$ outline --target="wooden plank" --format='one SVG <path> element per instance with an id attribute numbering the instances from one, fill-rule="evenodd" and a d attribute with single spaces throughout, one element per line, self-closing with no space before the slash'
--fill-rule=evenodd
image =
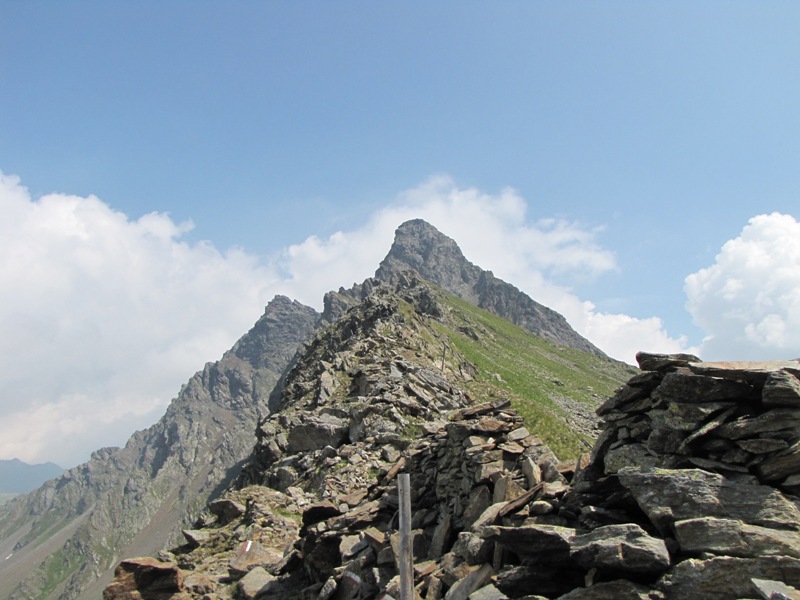
<path id="1" fill-rule="evenodd" d="M 400 578 L 400 600 L 414 600 L 413 552 L 411 533 L 410 474 L 401 472 L 398 476 L 399 510 L 399 546 L 398 567 Z"/>

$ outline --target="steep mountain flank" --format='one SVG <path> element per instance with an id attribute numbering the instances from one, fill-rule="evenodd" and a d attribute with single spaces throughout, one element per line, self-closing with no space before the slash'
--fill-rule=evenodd
<path id="1" fill-rule="evenodd" d="M 423 220 L 418 219 L 403 223 L 396 231 L 395 239 L 390 251 L 377 270 L 375 278 L 389 280 L 407 268 L 416 271 L 421 277 L 470 302 L 545 339 L 587 352 L 604 355 L 600 350 L 572 329 L 563 316 L 533 300 L 512 285 L 497 278 L 489 271 L 485 271 L 467 260 L 456 243 Z"/>
<path id="2" fill-rule="evenodd" d="M 539 424 L 557 442 L 568 448 L 551 419 L 568 425 L 571 416 L 549 398 L 555 388 L 582 389 L 585 401 L 607 394 L 632 372 L 611 360 L 549 343 L 427 284 L 411 272 L 403 272 L 389 282 L 373 281 L 363 300 L 316 334 L 288 373 L 273 413 L 258 423 L 256 448 L 227 499 L 212 504 L 193 530 L 183 532 L 188 544 L 156 559 L 124 560 L 112 585 L 105 590 L 105 598 L 131 598 L 147 592 L 146 578 L 161 590 L 164 598 L 375 598 L 396 588 L 396 474 L 403 468 L 412 474 L 415 549 L 427 582 L 425 587 L 444 591 L 472 570 L 450 550 L 455 542 L 464 551 L 485 558 L 488 546 L 471 533 L 489 505 L 545 491 L 536 509 L 551 513 L 567 489 L 565 476 L 574 471 L 577 463 L 562 463 L 532 428 Z M 505 344 L 532 349 L 535 359 L 518 372 L 510 365 L 504 371 L 509 381 L 488 365 L 501 369 Z M 451 557 L 447 572 L 429 580 L 445 554 Z M 530 411 L 528 430 L 515 406 Z M 538 396 L 528 393 L 541 378 L 545 379 Z M 573 458 L 581 451 L 581 436 L 575 436 Z"/>
<path id="3" fill-rule="evenodd" d="M 175 542 L 181 530 L 238 472 L 238 466 L 252 450 L 252 433 L 270 392 L 301 343 L 311 335 L 318 317 L 314 310 L 284 297 L 276 297 L 266 308 L 264 315 L 217 363 L 208 364 L 188 381 L 157 424 L 134 434 L 124 448 L 109 448 L 96 451 L 89 462 L 74 468 L 30 494 L 10 502 L 0 513 L 0 549 L 7 560 L 0 562 L 0 596 L 11 598 L 96 598 L 107 581 L 109 570 L 123 555 L 151 553 Z"/>

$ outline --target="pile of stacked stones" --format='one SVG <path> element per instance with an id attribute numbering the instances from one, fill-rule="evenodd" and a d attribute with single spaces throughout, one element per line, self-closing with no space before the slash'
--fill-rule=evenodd
<path id="1" fill-rule="evenodd" d="M 627 465 L 673 468 L 698 467 L 735 476 L 755 477 L 762 483 L 779 487 L 787 492 L 797 494 L 800 489 L 800 363 L 796 361 L 761 363 L 704 363 L 689 355 L 667 357 L 639 353 L 639 359 L 645 372 L 633 378 L 620 391 L 601 406 L 598 413 L 607 423 L 594 451 L 596 456 L 602 455 L 605 474 L 615 473 Z"/>
<path id="2" fill-rule="evenodd" d="M 591 462 L 574 483 L 569 506 L 578 516 L 579 524 L 569 545 L 570 560 L 579 562 L 596 585 L 573 591 L 568 598 L 610 598 L 621 589 L 631 598 L 799 598 L 800 576 L 800 501 L 797 496 L 800 472 L 800 362 L 736 363 L 704 363 L 690 355 L 657 355 L 641 353 L 636 356 L 643 370 L 598 409 L 606 424 L 593 450 Z M 592 539 L 593 549 L 586 555 L 585 542 Z M 573 533 L 560 531 L 565 539 Z"/>
<path id="3" fill-rule="evenodd" d="M 162 553 L 160 559 L 129 559 L 120 565 L 116 579 L 106 590 L 105 599 L 153 597 L 175 600 L 239 598 L 252 599 L 304 598 L 315 599 L 398 598 L 398 497 L 396 477 L 402 471 L 411 473 L 413 518 L 411 522 L 416 590 L 421 598 L 465 599 L 479 593 L 486 598 L 506 598 L 501 588 L 519 598 L 526 585 L 516 567 L 501 572 L 508 557 L 500 546 L 479 534 L 490 521 L 517 526 L 533 518 L 538 522 L 565 522 L 557 515 L 568 488 L 567 479 L 575 470 L 575 463 L 561 463 L 539 438 L 530 434 L 505 398 L 453 411 L 437 427 L 421 433 L 392 465 L 363 452 L 365 463 L 382 463 L 386 467 L 369 487 L 347 488 L 322 500 L 294 485 L 281 492 L 261 486 L 248 486 L 209 506 L 212 514 L 203 527 L 185 532 L 188 544 L 170 553 Z M 348 479 L 331 468 L 325 490 L 339 489 Z M 328 451 L 340 461 L 349 463 L 354 443 Z"/>
<path id="4" fill-rule="evenodd" d="M 233 518 L 223 510 L 202 529 L 186 533 L 190 543 L 157 565 L 129 562 L 116 581 L 132 581 L 132 595 L 144 591 L 137 579 L 150 581 L 164 599 L 297 599 L 342 600 L 399 598 L 397 473 L 409 472 L 412 485 L 412 531 L 416 596 L 426 600 L 570 600 L 800 598 L 800 501 L 795 494 L 800 389 L 797 362 L 730 364 L 702 363 L 693 356 L 639 354 L 642 371 L 599 409 L 606 423 L 591 456 L 566 465 L 522 425 L 519 417 L 503 399 L 441 412 L 409 442 L 389 444 L 379 431 L 364 437 L 356 435 L 312 453 L 325 467 L 315 470 L 298 463 L 292 467 L 299 477 L 281 492 L 254 485 L 234 493 L 241 513 Z M 426 384 L 433 404 L 406 390 L 418 405 L 433 406 L 437 395 L 456 397 Z M 297 528 L 275 516 L 297 511 Z M 381 379 L 370 375 L 361 391 L 369 393 Z M 106 599 L 147 597 L 109 592 Z M 393 404 L 399 414 L 408 416 L 402 402 Z M 170 576 L 150 577 L 157 567 Z M 387 445 L 396 448 L 399 456 L 391 456 Z"/>

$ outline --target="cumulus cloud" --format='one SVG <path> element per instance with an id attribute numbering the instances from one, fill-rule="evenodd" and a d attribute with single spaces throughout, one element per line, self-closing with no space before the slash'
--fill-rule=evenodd
<path id="1" fill-rule="evenodd" d="M 708 360 L 727 360 L 790 359 L 800 356 L 800 224 L 793 216 L 777 213 L 755 216 L 746 225 L 739 236 L 725 243 L 712 265 L 688 276 L 685 281 L 687 308 L 696 322 L 707 334 L 701 348 L 702 356 Z"/>
<path id="2" fill-rule="evenodd" d="M 0 380 L 0 457 L 31 461 L 52 460 L 68 467 L 88 457 L 89 449 L 123 442 L 132 431 L 155 422 L 181 383 L 206 362 L 218 358 L 258 317 L 275 279 L 273 271 L 238 249 L 222 253 L 207 243 L 187 244 L 180 239 L 193 225 L 173 222 L 168 215 L 155 213 L 132 220 L 96 198 L 52 194 L 33 200 L 16 177 L 0 174 L 0 311 L 0 360 L 4 366 Z"/>
<path id="3" fill-rule="evenodd" d="M 574 328 L 610 355 L 631 362 L 635 351 L 643 347 L 661 351 L 681 351 L 686 341 L 669 338 L 658 318 L 638 319 L 626 315 L 604 314 L 553 281 L 592 278 L 617 268 L 614 255 L 597 243 L 598 229 L 563 219 L 529 219 L 527 202 L 511 188 L 492 195 L 473 188 L 460 188 L 449 177 L 437 176 L 397 196 L 358 227 L 322 238 L 315 236 L 261 259 L 238 249 L 221 251 L 208 243 L 190 243 L 183 239 L 193 224 L 174 222 L 167 214 L 153 213 L 133 219 L 95 198 L 53 194 L 34 199 L 16 177 L 0 174 L 0 321 L 4 335 L 0 340 L 0 359 L 5 366 L 0 375 L 0 458 L 16 457 L 31 462 L 52 460 L 68 467 L 86 459 L 93 448 L 123 444 L 132 431 L 154 424 L 179 388 L 205 362 L 216 359 L 253 324 L 275 293 L 282 293 L 320 309 L 324 292 L 360 281 L 373 274 L 380 259 L 388 252 L 397 226 L 407 219 L 423 218 L 460 243 L 466 257 L 568 317 Z M 775 336 L 780 327 L 763 319 L 754 335 Z"/>

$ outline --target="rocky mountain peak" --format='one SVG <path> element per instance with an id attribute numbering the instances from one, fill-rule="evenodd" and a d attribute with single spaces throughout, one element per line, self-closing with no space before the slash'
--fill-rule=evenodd
<path id="1" fill-rule="evenodd" d="M 404 271 L 410 269 L 416 272 L 424 279 L 473 304 L 524 328 L 539 336 L 556 343 L 605 357 L 603 352 L 576 332 L 561 314 L 535 301 L 512 285 L 495 277 L 491 271 L 483 270 L 466 259 L 456 242 L 423 220 L 415 219 L 401 224 L 396 231 L 394 243 L 375 274 L 376 279 L 389 281 Z"/>
<path id="2" fill-rule="evenodd" d="M 474 290 L 480 279 L 482 270 L 466 259 L 456 242 L 422 219 L 415 219 L 402 224 L 397 228 L 393 245 L 376 272 L 375 278 L 389 280 L 400 272 L 409 269 L 416 271 L 422 278 L 438 285 L 460 297 L 475 303 L 480 299 Z"/>

